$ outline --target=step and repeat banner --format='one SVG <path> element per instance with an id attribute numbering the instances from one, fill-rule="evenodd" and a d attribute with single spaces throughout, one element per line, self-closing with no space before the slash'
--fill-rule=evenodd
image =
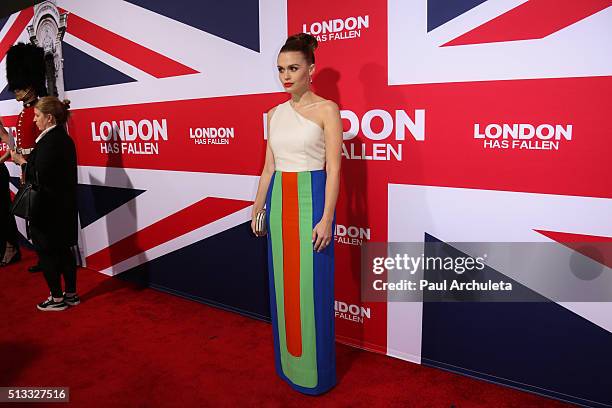
<path id="1" fill-rule="evenodd" d="M 388 242 L 437 242 L 544 243 L 553 248 L 572 248 L 571 242 L 612 242 L 611 112 L 612 78 L 612 0 L 357 0 L 345 2 L 277 0 L 216 2 L 148 0 L 108 0 L 104 2 L 48 1 L 0 20 L 0 70 L 5 71 L 5 52 L 15 41 L 29 41 L 33 34 L 55 61 L 59 92 L 73 102 L 69 130 L 78 147 L 81 251 L 88 268 L 263 319 L 269 319 L 265 240 L 251 236 L 250 213 L 265 152 L 265 111 L 288 99 L 277 77 L 276 56 L 288 34 L 307 31 L 319 39 L 313 87 L 317 93 L 339 103 L 344 128 L 341 192 L 337 207 L 336 252 L 336 330 L 338 340 L 350 345 L 591 406 L 612 404 L 607 372 L 612 363 L 612 302 L 583 302 L 549 296 L 532 274 L 520 274 L 521 261 L 499 264 L 495 273 L 540 298 L 535 302 L 426 302 L 362 297 L 361 249 L 365 246 Z M 610 286 L 610 258 L 582 254 L 598 273 L 583 277 L 590 285 Z M 7 127 L 13 126 L 20 110 L 1 75 L 0 113 Z M 13 177 L 19 176 L 17 167 L 8 164 Z"/>

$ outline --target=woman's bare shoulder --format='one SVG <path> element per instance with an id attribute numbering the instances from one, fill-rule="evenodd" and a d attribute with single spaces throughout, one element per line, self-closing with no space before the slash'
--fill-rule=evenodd
<path id="1" fill-rule="evenodd" d="M 337 104 L 333 101 L 328 99 L 325 99 L 321 98 L 321 100 L 315 103 L 317 104 L 316 108 L 324 115 L 336 114 L 339 112 L 339 108 Z"/>
<path id="2" fill-rule="evenodd" d="M 277 109 L 278 105 L 275 106 L 268 110 L 267 115 L 268 120 L 270 120 L 274 114 Z"/>

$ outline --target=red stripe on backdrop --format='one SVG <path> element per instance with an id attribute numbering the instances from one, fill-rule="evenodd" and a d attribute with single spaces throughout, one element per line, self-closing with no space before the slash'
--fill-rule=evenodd
<path id="1" fill-rule="evenodd" d="M 313 84 L 316 93 L 337 103 L 341 109 L 356 113 L 360 125 L 365 112 L 374 109 L 386 109 L 393 114 L 396 109 L 408 109 L 416 105 L 408 98 L 386 100 L 388 91 L 397 88 L 388 86 L 387 58 L 387 1 L 355 0 L 350 2 L 317 0 L 313 2 L 287 1 L 288 33 L 308 32 L 313 23 L 321 24 L 339 19 L 356 18 L 368 18 L 368 25 L 352 31 L 358 38 L 346 38 L 350 30 L 321 35 L 317 55 L 317 69 L 313 79 Z M 411 156 L 401 169 L 392 168 L 387 161 L 343 160 L 340 195 L 336 209 L 337 223 L 346 227 L 366 228 L 371 233 L 370 240 L 374 242 L 387 241 L 387 184 L 390 177 L 411 171 L 407 168 L 413 161 Z M 336 338 L 341 342 L 383 353 L 387 353 L 387 302 L 363 302 L 360 295 L 361 287 L 360 246 L 335 243 L 335 299 L 339 304 L 355 305 L 368 311 L 368 316 L 356 321 L 344 317 L 346 313 L 336 312 Z M 365 137 L 360 127 L 357 137 L 344 143 L 350 150 L 350 144 L 374 143 Z M 442 178 L 449 173 L 448 168 L 434 172 Z M 345 132 L 349 129 L 345 119 Z"/>
<path id="2" fill-rule="evenodd" d="M 288 99 L 282 94 L 265 94 L 151 103 L 73 110 L 70 125 L 71 134 L 79 135 L 77 143 L 79 150 L 78 160 L 80 165 L 166 170 L 181 170 L 216 173 L 260 175 L 263 166 L 266 146 L 263 137 L 262 115 L 273 106 Z M 137 121 L 146 120 L 167 120 L 168 132 L 170 136 L 167 140 L 151 141 L 159 146 L 159 155 L 121 154 L 108 154 L 101 151 L 101 146 L 106 142 L 92 140 L 92 123 L 96 124 L 95 134 L 99 135 L 101 122 L 127 120 Z M 225 139 L 229 144 L 197 144 L 204 139 L 191 138 L 189 134 L 201 127 L 228 128 L 235 130 L 235 137 Z M 240 162 L 239 170 L 235 165 Z"/>
<path id="3" fill-rule="evenodd" d="M 127 237 L 87 257 L 86 261 L 89 268 L 100 271 L 127 259 L 194 230 L 247 207 L 253 203 L 248 201 L 234 200 L 211 197 L 207 197 L 202 200 Z M 192 222 L 195 218 L 198 222 Z"/>
<path id="4" fill-rule="evenodd" d="M 11 27 L 0 41 L 0 61 L 4 58 L 9 49 L 18 39 L 32 18 L 33 16 L 33 9 L 34 8 L 30 7 L 20 12 L 16 19 L 13 23 Z"/>
<path id="5" fill-rule="evenodd" d="M 612 269 L 612 237 L 586 235 L 554 231 L 536 230 L 535 231 L 561 244 Z"/>
<path id="6" fill-rule="evenodd" d="M 78 38 L 96 47 L 157 78 L 163 78 L 197 73 L 199 72 L 165 56 L 136 43 L 71 13 L 69 16 L 69 23 L 66 28 L 68 32 Z"/>
<path id="7" fill-rule="evenodd" d="M 297 173 L 282 173 L 282 232 L 283 254 L 284 303 L 286 338 L 287 348 L 290 354 L 296 357 L 300 357 L 302 353 L 300 306 L 300 248 L 299 225 L 299 211 L 297 177 Z"/>
<path id="8" fill-rule="evenodd" d="M 543 38 L 598 12 L 612 5 L 612 0 L 531 0 L 460 36 L 442 46 L 450 46 L 535 39 Z"/>

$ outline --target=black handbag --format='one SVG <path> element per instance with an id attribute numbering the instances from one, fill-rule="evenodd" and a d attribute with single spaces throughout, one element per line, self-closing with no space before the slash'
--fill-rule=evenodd
<path id="1" fill-rule="evenodd" d="M 19 189 L 13 201 L 11 208 L 11 213 L 16 216 L 23 218 L 29 221 L 32 217 L 38 193 L 36 184 L 31 182 L 25 182 Z"/>

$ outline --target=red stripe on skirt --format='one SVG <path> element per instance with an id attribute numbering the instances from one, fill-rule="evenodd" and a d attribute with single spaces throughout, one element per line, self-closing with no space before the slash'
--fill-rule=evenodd
<path id="1" fill-rule="evenodd" d="M 282 224 L 283 258 L 284 303 L 286 340 L 288 352 L 295 357 L 300 357 L 302 353 L 300 306 L 300 251 L 299 228 L 299 211 L 297 177 L 297 173 L 282 173 Z"/>

